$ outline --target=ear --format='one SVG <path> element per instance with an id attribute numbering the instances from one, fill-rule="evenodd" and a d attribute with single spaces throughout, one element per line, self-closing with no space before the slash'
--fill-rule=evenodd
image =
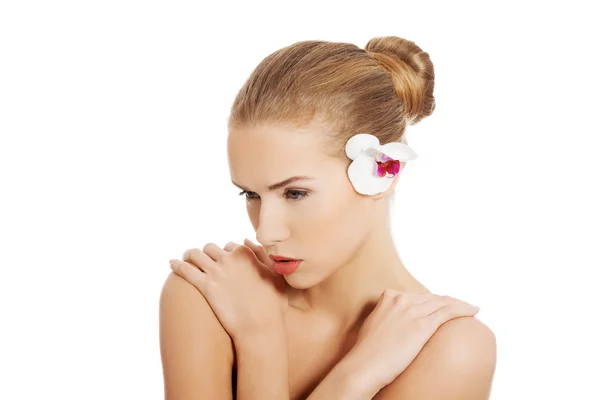
<path id="1" fill-rule="evenodd" d="M 393 191 L 397 184 L 400 176 L 401 171 L 399 171 L 393 178 L 392 184 L 390 186 L 386 191 L 370 196 L 373 200 L 378 200 L 386 197 L 391 194 L 392 190 Z"/>

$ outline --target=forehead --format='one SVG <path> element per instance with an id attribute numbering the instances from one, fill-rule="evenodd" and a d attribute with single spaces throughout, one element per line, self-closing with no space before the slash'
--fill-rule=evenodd
<path id="1" fill-rule="evenodd" d="M 271 184 L 297 175 L 322 176 L 335 164 L 334 160 L 326 155 L 323 148 L 325 144 L 326 132 L 312 125 L 302 129 L 283 125 L 266 124 L 256 127 L 240 129 L 230 131 L 227 140 L 227 152 L 231 177 L 235 182 L 257 190 L 262 189 Z"/>

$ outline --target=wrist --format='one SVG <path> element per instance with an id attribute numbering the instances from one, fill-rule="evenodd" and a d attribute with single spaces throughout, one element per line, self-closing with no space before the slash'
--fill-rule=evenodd
<path id="1" fill-rule="evenodd" d="M 380 389 L 370 378 L 371 376 L 363 367 L 363 358 L 358 353 L 350 351 L 342 360 L 341 359 L 319 384 L 306 400 L 329 400 L 333 398 L 340 398 L 346 400 L 357 400 L 372 399 Z"/>
<path id="2" fill-rule="evenodd" d="M 363 394 L 365 397 L 370 398 L 374 397 L 378 391 L 382 389 L 385 385 L 377 375 L 377 370 L 370 364 L 368 356 L 353 347 L 347 354 L 338 364 L 340 368 L 340 373 L 343 374 L 344 378 L 347 383 L 347 387 L 354 392 Z"/>
<path id="3" fill-rule="evenodd" d="M 285 327 L 283 323 L 275 323 L 266 327 L 251 329 L 253 328 L 247 329 L 232 337 L 235 347 L 239 349 L 262 347 L 271 347 L 286 343 Z"/>
<path id="4" fill-rule="evenodd" d="M 237 372 L 236 389 L 239 398 L 266 399 L 289 399 L 289 375 L 288 368 L 289 364 L 287 340 L 283 327 L 263 327 L 260 334 L 247 328 L 234 342 Z"/>

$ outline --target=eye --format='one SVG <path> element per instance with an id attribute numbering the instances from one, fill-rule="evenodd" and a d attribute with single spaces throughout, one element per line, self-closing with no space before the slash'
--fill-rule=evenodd
<path id="1" fill-rule="evenodd" d="M 287 197 L 289 200 L 296 201 L 302 200 L 304 198 L 308 197 L 309 194 L 308 191 L 296 190 L 288 190 L 287 192 L 286 190 L 286 195 L 290 195 L 291 196 Z M 254 197 L 256 193 L 243 190 L 243 191 L 239 193 L 240 196 L 246 194 L 246 199 L 249 200 L 255 200 L 260 198 L 258 196 Z"/>
<path id="2" fill-rule="evenodd" d="M 246 198 L 249 200 L 255 199 L 254 197 L 250 197 L 250 195 L 256 194 L 253 192 L 249 192 L 244 190 L 238 194 L 241 196 L 245 194 L 246 194 Z"/>
<path id="3" fill-rule="evenodd" d="M 289 190 L 285 193 L 294 195 L 296 196 L 289 197 L 291 200 L 296 201 L 300 200 L 307 197 L 309 195 L 307 191 L 295 190 Z"/>

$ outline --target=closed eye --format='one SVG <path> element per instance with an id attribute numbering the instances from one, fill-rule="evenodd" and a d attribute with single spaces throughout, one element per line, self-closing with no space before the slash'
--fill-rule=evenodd
<path id="1" fill-rule="evenodd" d="M 308 191 L 296 190 L 288 190 L 284 193 L 287 195 L 291 195 L 291 197 L 285 197 L 288 199 L 292 201 L 298 201 L 303 199 L 309 196 L 309 192 Z M 246 194 L 246 199 L 249 200 L 256 200 L 261 198 L 255 193 L 244 190 L 238 194 L 241 195 L 239 196 Z"/>

